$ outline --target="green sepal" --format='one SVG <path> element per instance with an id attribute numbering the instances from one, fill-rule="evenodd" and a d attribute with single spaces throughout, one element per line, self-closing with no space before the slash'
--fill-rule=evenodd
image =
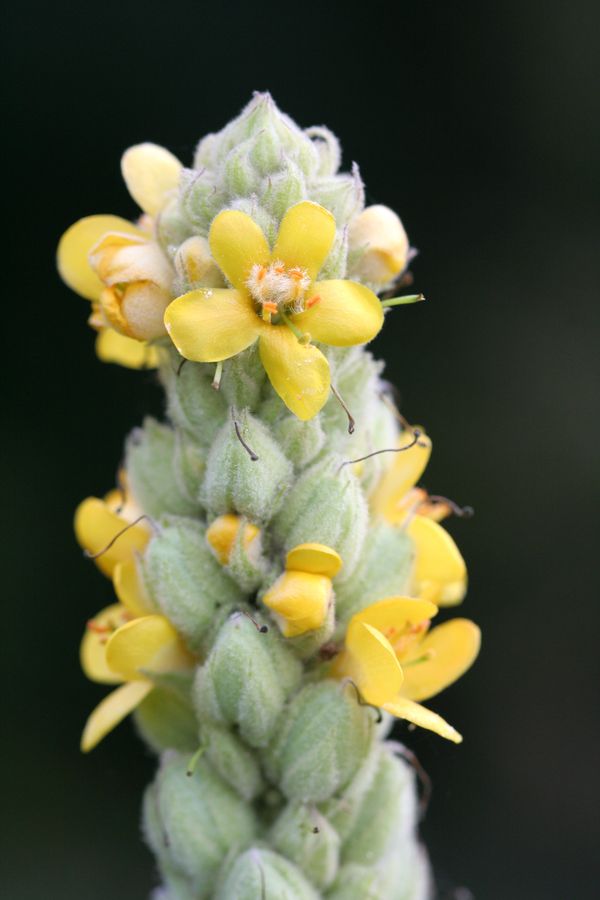
<path id="1" fill-rule="evenodd" d="M 319 900 L 319 894 L 305 878 L 301 871 L 289 860 L 266 848 L 257 846 L 247 850 L 232 863 L 228 861 L 224 868 L 214 895 L 214 900 L 258 900 L 270 898 L 274 900 Z"/>

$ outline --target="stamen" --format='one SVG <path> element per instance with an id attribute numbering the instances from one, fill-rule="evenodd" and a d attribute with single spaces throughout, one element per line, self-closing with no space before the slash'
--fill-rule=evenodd
<path id="1" fill-rule="evenodd" d="M 306 309 L 309 309 L 321 300 L 321 296 L 317 295 L 308 300 L 305 305 Z"/>
<path id="2" fill-rule="evenodd" d="M 243 610 L 239 610 L 240 613 L 248 618 L 252 623 L 255 627 L 259 633 L 264 634 L 268 633 L 269 628 L 266 624 L 260 625 L 247 611 Z"/>
<path id="3" fill-rule="evenodd" d="M 232 410 L 232 417 L 235 431 L 237 438 L 248 454 L 252 462 L 258 461 L 259 459 L 258 455 L 252 450 L 242 437 L 239 423 L 236 420 Z"/>
<path id="4" fill-rule="evenodd" d="M 355 420 L 351 414 L 348 408 L 343 400 L 341 396 L 333 385 L 332 383 L 330 386 L 332 392 L 346 414 L 348 418 L 348 433 L 353 435 L 355 428 Z"/>
<path id="5" fill-rule="evenodd" d="M 217 363 L 214 375 L 213 380 L 211 384 L 212 388 L 217 391 L 219 390 L 223 371 L 223 362 L 221 361 Z"/>
<path id="6" fill-rule="evenodd" d="M 291 320 L 283 310 L 284 309 L 280 309 L 279 312 L 282 319 L 285 324 L 292 332 L 296 337 L 299 343 L 306 344 L 310 342 L 310 336 L 306 333 L 302 332 L 295 326 Z"/>
<path id="7" fill-rule="evenodd" d="M 420 429 L 414 429 L 412 441 L 407 445 L 397 448 L 386 448 L 374 451 L 362 457 L 356 459 L 344 461 L 338 468 L 338 474 L 344 466 L 364 461 L 381 454 L 390 452 L 394 453 L 403 452 L 411 448 L 417 444 L 422 447 L 427 446 L 418 442 L 421 435 Z"/>
<path id="8" fill-rule="evenodd" d="M 96 553 L 92 553 L 87 550 L 84 550 L 84 556 L 93 560 L 97 559 L 110 549 L 120 537 L 124 534 L 131 528 L 138 524 L 142 520 L 147 519 L 155 530 L 158 530 L 156 525 L 152 519 L 146 514 L 142 514 L 115 534 L 106 546 Z"/>
<path id="9" fill-rule="evenodd" d="M 453 514 L 460 518 L 464 518 L 469 519 L 473 517 L 474 513 L 473 507 L 467 505 L 467 506 L 462 507 L 453 501 L 441 495 L 430 495 L 422 502 L 425 504 L 430 503 L 434 504 L 447 505 Z"/>

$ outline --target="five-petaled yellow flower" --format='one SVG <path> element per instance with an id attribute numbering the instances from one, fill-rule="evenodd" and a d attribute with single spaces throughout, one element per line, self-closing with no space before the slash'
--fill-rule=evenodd
<path id="1" fill-rule="evenodd" d="M 439 606 L 456 605 L 464 599 L 467 587 L 467 572 L 464 560 L 455 542 L 449 534 L 437 521 L 449 513 L 449 509 L 444 503 L 428 504 L 426 492 L 415 487 L 428 463 L 432 448 L 431 439 L 422 433 L 418 441 L 407 450 L 397 453 L 391 466 L 382 477 L 370 500 L 373 513 L 391 524 L 404 528 L 414 543 L 415 557 L 410 593 L 417 597 L 431 601 Z M 407 429 L 399 438 L 399 447 L 410 445 L 413 434 Z"/>
<path id="2" fill-rule="evenodd" d="M 194 662 L 168 619 L 140 607 L 138 600 L 134 595 L 127 603 L 114 604 L 104 609 L 93 619 L 89 621 L 82 641 L 80 655 L 82 667 L 88 678 L 99 683 L 120 685 L 100 702 L 88 718 L 81 738 L 81 749 L 86 752 L 92 749 L 118 724 L 141 703 L 154 687 L 153 674 L 185 671 L 192 668 Z"/>
<path id="3" fill-rule="evenodd" d="M 377 602 L 352 617 L 347 630 L 344 649 L 332 664 L 331 673 L 334 677 L 351 679 L 366 702 L 381 708 L 395 716 L 432 731 L 456 743 L 463 741 L 461 735 L 441 717 L 417 702 L 434 696 L 458 679 L 472 664 L 478 655 L 480 644 L 480 629 L 470 620 L 459 618 L 448 621 L 429 631 L 430 619 L 439 611 L 430 601 L 404 597 L 390 597 Z"/>
<path id="4" fill-rule="evenodd" d="M 293 413 L 303 421 L 312 418 L 326 402 L 330 387 L 329 365 L 322 352 L 310 343 L 311 339 L 335 346 L 349 346 L 370 341 L 379 331 L 384 320 L 381 303 L 373 292 L 359 283 L 340 279 L 317 281 L 317 277 L 331 250 L 336 232 L 335 220 L 327 210 L 315 203 L 304 201 L 290 208 L 285 215 L 272 251 L 262 230 L 250 216 L 238 210 L 225 210 L 217 215 L 210 228 L 209 241 L 212 256 L 233 287 L 220 289 L 200 288 L 175 299 L 167 309 L 165 316 L 167 331 L 182 356 L 198 362 L 220 362 L 236 355 L 258 341 L 261 360 L 274 389 Z"/>
<path id="5" fill-rule="evenodd" d="M 305 543 L 290 550 L 286 556 L 285 571 L 269 589 L 261 600 L 271 611 L 285 637 L 294 637 L 317 629 L 326 621 L 333 597 L 332 579 L 337 575 L 342 566 L 342 560 L 333 548 L 317 543 Z"/>

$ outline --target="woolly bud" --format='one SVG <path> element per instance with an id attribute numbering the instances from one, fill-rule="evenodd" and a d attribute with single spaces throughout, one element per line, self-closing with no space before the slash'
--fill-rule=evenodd
<path id="1" fill-rule="evenodd" d="M 224 871 L 214 896 L 214 900 L 255 900 L 258 898 L 277 898 L 277 900 L 319 900 L 319 895 L 294 864 L 278 854 L 261 847 L 253 847 L 237 858 L 233 864 L 228 864 Z"/>
<path id="2" fill-rule="evenodd" d="M 417 816 L 417 799 L 414 772 L 404 761 L 394 756 L 387 749 L 379 749 L 377 769 L 369 789 L 363 797 L 353 825 L 342 846 L 343 863 L 352 862 L 364 865 L 372 865 L 384 857 L 397 845 L 409 841 L 416 828 Z"/>
<path id="3" fill-rule="evenodd" d="M 219 608 L 227 609 L 240 602 L 242 595 L 238 587 L 215 558 L 206 540 L 204 527 L 197 522 L 184 519 L 174 519 L 167 522 L 149 543 L 143 561 L 144 582 L 151 597 L 179 631 L 191 649 L 197 652 L 202 648 L 205 635 Z"/>
<path id="4" fill-rule="evenodd" d="M 266 189 L 261 199 L 261 203 L 272 217 L 278 220 L 282 219 L 285 213 L 290 207 L 307 198 L 307 191 L 305 178 L 300 168 L 290 160 L 286 160 L 285 164 L 281 171 L 276 173 L 269 177 Z"/>
<path id="5" fill-rule="evenodd" d="M 165 513 L 177 515 L 193 515 L 198 513 L 199 507 L 198 501 L 191 501 L 176 479 L 173 463 L 175 452 L 175 434 L 173 430 L 151 418 L 145 418 L 142 428 L 134 429 L 127 440 L 125 466 L 131 491 L 140 507 L 151 517 L 157 517 Z"/>
<path id="6" fill-rule="evenodd" d="M 247 804 L 218 777 L 207 761 L 200 759 L 191 775 L 187 775 L 189 759 L 176 753 L 164 754 L 152 791 L 147 800 L 144 816 L 146 836 L 161 865 L 188 882 L 197 900 L 209 897 L 220 866 L 228 853 L 241 849 L 252 841 L 256 828 L 254 816 Z"/>
<path id="7" fill-rule="evenodd" d="M 375 715 L 372 709 L 360 704 L 356 690 L 349 684 L 327 680 L 305 686 L 293 699 L 265 759 L 268 773 L 277 783 L 288 799 L 304 802 L 318 802 L 326 800 L 349 783 L 368 753 L 371 744 Z"/>
<path id="8" fill-rule="evenodd" d="M 174 287 L 174 294 L 180 294 L 201 287 L 224 287 L 225 283 L 221 272 L 213 260 L 207 238 L 198 235 L 194 235 L 183 242 L 179 247 L 174 258 L 174 263 L 177 276 L 177 281 Z"/>
<path id="9" fill-rule="evenodd" d="M 302 871 L 318 888 L 323 889 L 329 886 L 336 876 L 339 862 L 339 836 L 329 822 L 314 807 L 294 802 L 286 806 L 271 828 L 270 839 L 273 847 L 295 863 Z"/>
<path id="10" fill-rule="evenodd" d="M 255 344 L 245 351 L 226 361 L 224 367 L 220 392 L 228 404 L 236 409 L 248 408 L 251 412 L 258 406 L 261 396 L 261 392 L 266 380 L 266 374 L 258 353 L 258 346 Z"/>
<path id="11" fill-rule="evenodd" d="M 263 621 L 257 612 L 256 622 L 241 613 L 235 613 L 224 623 L 204 664 L 197 674 L 193 691 L 196 705 L 200 719 L 207 717 L 219 722 L 236 725 L 242 738 L 253 747 L 265 747 L 270 740 L 286 700 L 301 678 L 301 665 L 273 627 L 263 633 Z"/>
<path id="12" fill-rule="evenodd" d="M 202 741 L 205 748 L 204 752 L 207 760 L 212 764 L 216 772 L 242 797 L 248 802 L 252 801 L 264 788 L 264 783 L 256 757 L 242 742 L 238 737 L 229 730 L 213 723 L 203 722 L 201 732 Z"/>
<path id="13" fill-rule="evenodd" d="M 286 414 L 277 419 L 272 428 L 274 434 L 287 458 L 298 468 L 303 468 L 311 462 L 319 453 L 325 444 L 326 438 L 319 416 L 307 421 L 301 421 L 296 416 Z M 271 401 L 276 409 L 281 409 L 283 404 L 277 396 Z M 267 417 L 270 411 L 265 403 L 261 409 L 261 415 Z"/>
<path id="14" fill-rule="evenodd" d="M 176 431 L 173 464 L 173 470 L 178 485 L 182 493 L 192 502 L 197 502 L 206 466 L 206 452 L 204 448 L 198 445 L 197 441 L 185 431 L 180 429 Z"/>
<path id="15" fill-rule="evenodd" d="M 390 854 L 376 866 L 365 866 L 354 863 L 349 863 L 341 867 L 334 884 L 327 895 L 328 900 L 364 900 L 368 897 L 396 900 L 429 900 L 432 896 L 432 888 L 428 862 L 423 850 L 415 841 L 411 840 Z"/>
<path id="16" fill-rule="evenodd" d="M 173 423 L 191 434 L 197 444 L 204 448 L 210 446 L 219 428 L 226 419 L 228 414 L 227 404 L 223 395 L 212 387 L 214 368 L 209 366 L 188 361 L 182 364 L 182 358 L 174 350 L 161 370 L 161 376 L 167 395 L 167 409 L 169 417 Z"/>
<path id="17" fill-rule="evenodd" d="M 334 548 L 344 561 L 344 568 L 339 580 L 347 578 L 353 571 L 360 555 L 367 528 L 368 518 L 367 506 L 358 481 L 348 466 L 340 470 L 341 460 L 333 454 L 329 454 L 304 472 L 286 496 L 284 507 L 273 522 L 274 537 L 288 550 L 305 542 L 317 542 Z"/>
<path id="18" fill-rule="evenodd" d="M 383 285 L 391 281 L 405 268 L 409 258 L 409 241 L 401 221 L 395 212 L 383 205 L 374 205 L 367 208 L 351 222 L 349 232 L 350 252 L 355 254 L 355 263 L 352 270 L 353 275 L 370 284 Z"/>
<path id="19" fill-rule="evenodd" d="M 327 128 L 323 126 L 313 126 L 304 132 L 312 139 L 319 161 L 318 174 L 322 176 L 334 175 L 337 171 L 341 163 L 342 154 L 340 142 L 334 134 Z"/>
<path id="20" fill-rule="evenodd" d="M 227 422 L 220 431 L 210 450 L 202 492 L 204 503 L 215 516 L 234 512 L 247 517 L 250 521 L 258 523 L 267 522 L 281 504 L 285 490 L 292 478 L 292 465 L 283 454 L 266 427 L 257 419 L 247 413 L 243 413 L 238 420 Z"/>

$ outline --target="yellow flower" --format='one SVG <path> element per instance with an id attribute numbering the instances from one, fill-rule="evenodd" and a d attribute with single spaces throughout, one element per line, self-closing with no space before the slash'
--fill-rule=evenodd
<path id="1" fill-rule="evenodd" d="M 96 348 L 99 359 L 135 368 L 157 366 L 158 360 L 155 348 L 137 343 L 152 340 L 164 334 L 163 313 L 171 298 L 170 290 L 174 274 L 167 259 L 157 243 L 152 240 L 152 217 L 156 216 L 177 185 L 181 169 L 179 161 L 166 150 L 151 144 L 142 144 L 127 150 L 122 159 L 122 170 L 129 192 L 146 214 L 137 225 L 119 217 L 110 215 L 93 215 L 79 220 L 64 233 L 59 243 L 57 258 L 59 273 L 69 287 L 92 302 L 91 325 L 99 331 Z"/>
<path id="2" fill-rule="evenodd" d="M 331 673 L 336 678 L 350 678 L 356 685 L 365 701 L 457 743 L 463 740 L 459 733 L 439 716 L 417 702 L 434 696 L 458 679 L 472 664 L 478 655 L 480 644 L 480 630 L 474 623 L 466 619 L 453 619 L 429 631 L 430 620 L 437 612 L 437 607 L 429 601 L 405 597 L 391 597 L 379 601 L 352 617 L 348 626 L 344 649 L 332 664 Z"/>
<path id="3" fill-rule="evenodd" d="M 284 636 L 293 637 L 318 629 L 325 621 L 333 596 L 332 580 L 342 568 L 342 561 L 336 551 L 329 547 L 318 543 L 307 543 L 294 547 L 286 556 L 285 571 L 276 581 L 262 598 L 263 602 L 272 612 Z"/>
<path id="4" fill-rule="evenodd" d="M 427 502 L 427 493 L 415 487 L 430 458 L 432 446 L 430 438 L 423 433 L 417 442 L 408 449 L 396 454 L 391 466 L 382 477 L 371 498 L 371 506 L 373 513 L 393 525 L 403 526 L 414 543 L 415 555 L 411 593 L 420 598 L 429 600 L 439 606 L 456 605 L 464 599 L 467 587 L 467 574 L 465 562 L 455 542 L 445 529 L 436 521 L 448 514 L 449 508 L 445 503 L 436 504 Z M 399 438 L 399 446 L 405 446 L 410 443 L 412 433 L 407 430 Z"/>
<path id="5" fill-rule="evenodd" d="M 177 298 L 167 309 L 165 323 L 174 344 L 184 357 L 199 362 L 219 362 L 234 356 L 258 341 L 261 360 L 275 390 L 290 410 L 303 420 L 312 418 L 326 402 L 330 385 L 329 365 L 323 354 L 310 343 L 310 339 L 337 346 L 348 346 L 368 342 L 378 333 L 384 320 L 381 305 L 375 294 L 362 285 L 346 280 L 315 281 L 331 249 L 335 236 L 335 220 L 327 210 L 313 202 L 301 202 L 289 209 L 283 218 L 277 239 L 272 250 L 259 226 L 244 212 L 233 210 L 222 211 L 213 221 L 208 237 L 213 257 L 233 288 L 225 289 L 197 289 Z"/>
<path id="6" fill-rule="evenodd" d="M 213 550 L 219 562 L 223 565 L 228 565 L 233 548 L 243 521 L 241 517 L 233 514 L 225 514 L 214 520 L 206 531 L 206 538 Z M 243 523 L 243 544 L 246 552 L 260 533 L 260 529 L 252 523 L 247 522 Z"/>
<path id="7" fill-rule="evenodd" d="M 136 522 L 141 512 L 127 494 L 115 489 L 107 494 L 104 500 L 94 497 L 87 497 L 77 508 L 74 522 L 75 534 L 79 545 L 90 554 L 101 553 L 94 561 L 99 569 L 113 581 L 113 585 L 120 600 L 139 612 L 146 607 L 147 600 L 144 589 L 137 572 L 137 555 L 143 552 L 149 540 L 151 533 L 146 521 Z"/>
<path id="8" fill-rule="evenodd" d="M 89 716 L 82 735 L 81 748 L 85 753 L 94 748 L 117 724 L 137 707 L 153 689 L 152 674 L 188 670 L 193 662 L 172 625 L 164 616 L 140 611 L 137 607 L 122 603 L 108 606 L 89 622 L 82 641 L 80 655 L 82 668 L 89 679 L 104 684 L 120 684 L 118 688 L 105 697 Z"/>

